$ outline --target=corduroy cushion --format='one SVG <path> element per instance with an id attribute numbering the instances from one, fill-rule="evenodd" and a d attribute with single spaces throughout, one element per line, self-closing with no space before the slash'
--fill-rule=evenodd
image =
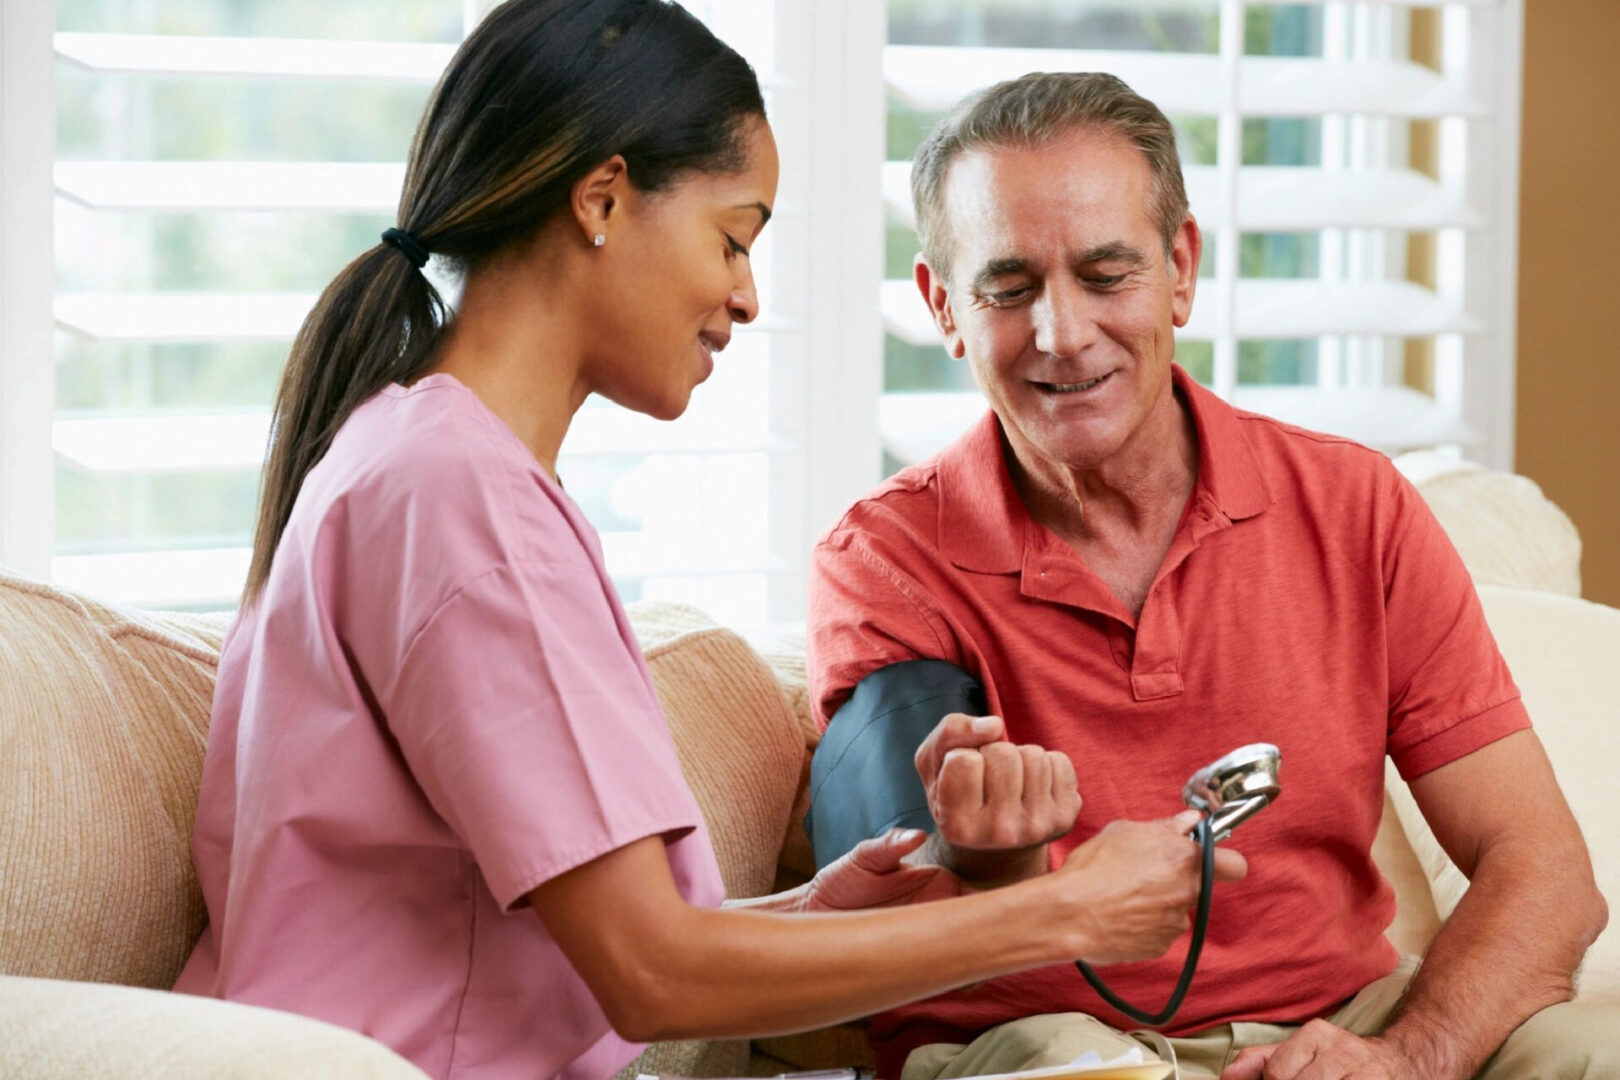
<path id="1" fill-rule="evenodd" d="M 1620 912 L 1620 814 L 1616 814 L 1614 765 L 1620 755 L 1620 610 L 1554 594 L 1483 586 L 1479 590 L 1492 631 L 1524 695 L 1524 699 L 1565 794 L 1587 839 L 1599 886 L 1613 909 Z M 1393 783 L 1391 792 L 1402 826 L 1427 876 L 1440 917 L 1449 916 L 1469 884 L 1437 842 L 1404 784 Z M 1589 952 L 1580 980 L 1578 1000 L 1620 1004 L 1620 918 L 1611 917 L 1610 925 Z M 1512 791 L 1482 797 L 1514 798 Z"/>
<path id="2" fill-rule="evenodd" d="M 0 853 L 0 973 L 167 988 L 177 975 L 202 925 L 203 911 L 190 857 L 190 838 L 223 622 L 195 617 L 167 621 L 95 602 L 0 572 Z"/>
<path id="3" fill-rule="evenodd" d="M 738 634 L 717 625 L 695 608 L 669 603 L 640 603 L 629 606 L 629 614 L 677 747 L 685 779 L 696 796 L 710 832 L 729 898 L 755 897 L 770 892 L 797 785 L 804 752 L 801 733 L 770 668 Z"/>

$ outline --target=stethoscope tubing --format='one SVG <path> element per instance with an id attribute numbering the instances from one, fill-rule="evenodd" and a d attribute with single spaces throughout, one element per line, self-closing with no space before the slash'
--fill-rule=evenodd
<path id="1" fill-rule="evenodd" d="M 1159 1027 L 1168 1023 L 1179 1010 L 1194 976 L 1207 931 L 1214 881 L 1215 840 L 1207 817 L 1200 820 L 1189 835 L 1201 847 L 1201 882 L 1190 943 L 1185 961 L 1176 986 L 1164 1008 L 1157 1013 L 1149 1013 L 1134 1006 L 1112 992 L 1093 968 L 1082 960 L 1075 960 L 1076 967 L 1106 1003 L 1135 1022 L 1151 1027 Z"/>

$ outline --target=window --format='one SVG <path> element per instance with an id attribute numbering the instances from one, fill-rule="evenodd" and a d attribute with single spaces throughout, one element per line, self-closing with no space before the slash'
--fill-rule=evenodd
<path id="1" fill-rule="evenodd" d="M 249 0 L 114 3 L 109 0 L 61 0 L 28 6 L 29 40 L 6 40 L 8 74 L 13 56 L 28 60 L 36 86 L 7 88 L 7 113 L 38 122 L 39 102 L 55 97 L 54 199 L 19 190 L 7 200 L 7 213 L 38 218 L 29 233 L 37 265 L 56 265 L 54 283 L 8 302 L 8 310 L 47 306 L 54 319 L 53 364 L 24 356 L 8 330 L 6 389 L 28 382 L 29 401 L 8 393 L 5 519 L 18 533 L 3 557 L 95 595 L 156 607 L 205 608 L 234 605 L 245 575 L 270 405 L 291 338 L 324 283 L 392 223 L 407 147 L 433 82 L 485 5 L 481 0 L 371 0 L 324 6 Z M 681 423 L 664 424 L 594 399 L 577 416 L 558 471 L 602 535 L 609 565 L 624 597 L 687 600 L 734 624 L 758 624 L 798 612 L 809 489 L 827 482 L 810 464 L 809 440 L 820 384 L 804 360 L 828 338 L 807 328 L 809 306 L 840 286 L 837 252 L 807 273 L 805 251 L 819 207 L 802 179 L 814 154 L 812 66 L 837 61 L 804 44 L 804 5 L 714 0 L 691 5 L 760 70 L 789 176 L 776 218 L 753 254 L 765 316 L 739 333 Z M 48 140 L 13 146 L 8 126 L 7 178 L 18 163 L 34 170 Z M 846 501 L 876 474 L 870 468 L 837 490 Z M 53 67 L 40 72 L 41 42 L 55 54 Z M 796 41 L 786 64 L 777 57 L 782 40 Z M 777 298 L 785 276 L 797 300 Z"/>
<path id="2" fill-rule="evenodd" d="M 681 421 L 664 425 L 592 400 L 576 419 L 560 470 L 603 537 L 610 567 L 625 596 L 683 600 L 742 627 L 801 617 L 805 567 L 814 538 L 885 472 L 938 450 L 984 408 L 964 369 L 946 360 L 910 279 L 909 156 L 931 121 L 971 89 L 1034 69 L 1115 70 L 1175 121 L 1207 251 L 1193 324 L 1179 336 L 1179 360 L 1237 404 L 1385 447 L 1450 446 L 1497 467 L 1511 466 L 1519 54 L 1523 0 L 1147 0 L 692 0 L 690 6 L 760 70 L 784 168 L 776 215 L 754 253 L 765 315 L 731 345 Z M 488 0 L 358 0 L 334 6 L 257 0 L 0 0 L 0 563 L 113 599 L 169 608 L 233 605 L 245 571 L 268 408 L 291 335 L 318 290 L 390 223 L 410 133 L 435 77 Z"/>
<path id="3" fill-rule="evenodd" d="M 1497 466 L 1511 466 L 1518 38 L 1522 9 L 1508 2 L 1242 2 L 1054 3 L 1037 0 L 890 0 L 886 68 L 889 162 L 885 167 L 886 236 L 884 436 L 888 470 L 933 453 L 984 409 L 966 370 L 946 356 L 909 276 L 916 245 L 909 195 L 909 161 L 936 117 L 971 90 L 1033 70 L 1106 70 L 1160 105 L 1176 126 L 1191 206 L 1205 233 L 1205 255 L 1192 322 L 1178 334 L 1177 360 L 1201 381 L 1241 406 L 1394 451 L 1423 446 L 1457 446 Z"/>

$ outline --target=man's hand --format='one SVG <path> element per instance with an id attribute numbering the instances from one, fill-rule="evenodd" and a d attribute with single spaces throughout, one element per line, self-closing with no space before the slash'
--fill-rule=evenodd
<path id="1" fill-rule="evenodd" d="M 1200 849 L 1187 836 L 1200 817 L 1199 812 L 1190 810 L 1160 821 L 1112 821 L 1098 834 L 1072 850 L 1058 874 L 1078 874 L 1088 887 L 1084 913 L 1089 939 L 1099 944 L 1081 957 L 1092 964 L 1104 965 L 1161 956 L 1190 925 L 1189 910 L 1197 900 L 1200 882 Z M 1244 858 L 1233 850 L 1216 851 L 1215 872 L 1217 880 L 1229 881 L 1241 879 L 1248 871 Z"/>
<path id="2" fill-rule="evenodd" d="M 807 884 L 801 910 L 808 912 L 853 910 L 906 904 L 953 898 L 975 890 L 940 865 L 905 865 L 904 858 L 922 845 L 928 835 L 920 829 L 890 830 L 884 835 L 866 841 L 824 868 Z"/>
<path id="3" fill-rule="evenodd" d="M 1302 1027 L 1283 1043 L 1245 1048 L 1221 1074 L 1221 1080 L 1391 1080 L 1418 1080 L 1404 1055 L 1382 1038 L 1357 1036 L 1324 1020 L 1313 1020 Z"/>
<path id="4" fill-rule="evenodd" d="M 932 854 L 974 881 L 1015 879 L 1045 870 L 1045 844 L 1070 832 L 1081 806 L 1074 767 L 1067 755 L 1032 745 L 1016 746 L 1006 740 L 1001 718 L 949 714 L 925 739 L 914 758 L 939 833 Z M 988 853 L 988 858 L 974 859 L 975 852 Z"/>

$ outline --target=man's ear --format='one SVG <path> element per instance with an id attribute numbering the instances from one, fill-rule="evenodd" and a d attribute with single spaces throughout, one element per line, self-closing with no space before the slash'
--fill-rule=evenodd
<path id="1" fill-rule="evenodd" d="M 621 207 L 630 187 L 627 164 L 622 155 L 615 155 L 591 170 L 574 185 L 571 193 L 570 208 L 586 245 L 594 245 L 595 236 L 611 236 L 610 220 Z"/>
<path id="2" fill-rule="evenodd" d="M 1189 212 L 1177 233 L 1168 256 L 1169 268 L 1172 278 L 1172 322 L 1177 328 L 1184 327 L 1189 320 L 1195 295 L 1202 250 L 1202 235 L 1195 218 Z"/>
<path id="3" fill-rule="evenodd" d="M 953 359 L 961 360 L 965 355 L 965 345 L 957 328 L 947 284 L 933 269 L 922 254 L 918 254 L 914 261 L 914 279 L 939 331 L 946 350 Z"/>

